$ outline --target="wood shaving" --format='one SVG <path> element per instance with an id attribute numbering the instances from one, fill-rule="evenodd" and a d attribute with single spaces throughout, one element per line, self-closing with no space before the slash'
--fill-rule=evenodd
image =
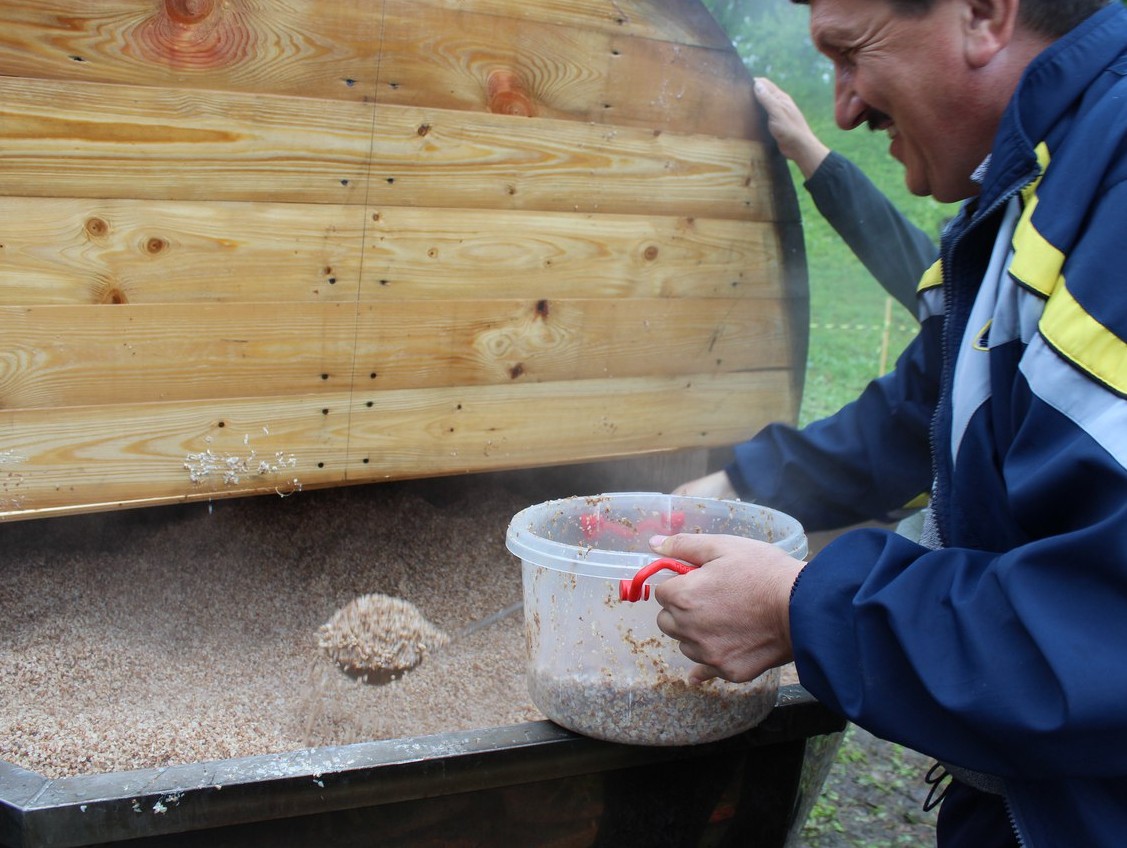
<path id="1" fill-rule="evenodd" d="M 347 672 L 360 677 L 363 682 L 385 683 L 416 667 L 433 651 L 450 643 L 450 637 L 427 620 L 416 606 L 405 600 L 379 593 L 372 593 L 358 597 L 336 612 L 318 631 L 317 644 L 327 657 Z"/>
<path id="2" fill-rule="evenodd" d="M 520 563 L 505 549 L 504 536 L 511 517 L 531 501 L 482 476 L 309 491 L 285 499 L 269 496 L 0 524 L 0 759 L 54 778 L 294 751 L 304 748 L 493 727 L 542 718 L 526 694 L 523 620 L 520 613 L 445 647 L 402 678 L 384 686 L 369 686 L 346 674 L 318 648 L 317 631 L 339 609 L 356 597 L 379 592 L 412 602 L 434 627 L 452 633 L 521 599 Z"/>

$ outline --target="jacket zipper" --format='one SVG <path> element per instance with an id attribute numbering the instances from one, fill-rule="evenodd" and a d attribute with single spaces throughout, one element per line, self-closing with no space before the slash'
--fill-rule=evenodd
<path id="1" fill-rule="evenodd" d="M 935 413 L 932 418 L 930 443 L 935 480 L 935 494 L 945 488 L 938 485 L 940 475 L 939 456 L 939 421 L 944 407 L 953 404 L 954 365 L 951 359 L 951 346 L 955 336 L 952 329 L 956 306 L 955 289 L 953 285 L 953 258 L 959 244 L 967 234 L 982 222 L 991 216 L 1034 179 L 1035 175 L 998 197 L 984 213 L 967 214 L 966 224 L 953 236 L 949 247 L 943 256 L 944 320 L 941 339 L 941 377 L 940 390 Z M 931 507 L 936 513 L 934 517 L 935 529 L 942 547 L 948 547 L 945 529 L 946 521 L 946 495 L 938 498 L 933 497 Z M 1009 824 L 1019 848 L 1032 848 L 1019 827 L 1013 808 L 1007 795 L 1002 794 L 1003 801 Z M 949 461 L 948 477 L 952 477 L 954 472 L 954 458 Z M 957 334 L 961 341 L 964 329 Z M 947 362 L 952 362 L 951 367 L 947 368 Z"/>
<path id="2" fill-rule="evenodd" d="M 965 328 L 961 328 L 957 340 L 952 330 L 956 309 L 956 292 L 953 282 L 954 257 L 960 243 L 969 233 L 994 214 L 1038 176 L 1033 174 L 994 200 L 988 209 L 970 213 L 964 206 L 965 224 L 953 237 L 950 245 L 943 255 L 944 324 L 941 333 L 941 370 L 939 393 L 930 429 L 930 450 L 935 483 L 931 505 L 934 515 L 935 530 L 942 548 L 950 545 L 946 534 L 947 514 L 947 495 L 934 496 L 950 488 L 938 485 L 941 474 L 939 446 L 940 418 L 947 407 L 953 407 L 953 391 L 955 364 L 951 357 L 953 344 L 959 344 Z M 946 464 L 948 483 L 954 472 L 954 457 Z M 969 319 L 971 308 L 963 309 Z M 960 223 L 957 218 L 952 225 Z M 962 302 L 957 305 L 962 309 Z"/>
<path id="3" fill-rule="evenodd" d="M 1019 848 L 1031 848 L 1030 844 L 1023 835 L 1018 825 L 1017 820 L 1009 799 L 1007 795 L 1003 794 L 1003 800 L 1010 826 L 1013 832 Z"/>

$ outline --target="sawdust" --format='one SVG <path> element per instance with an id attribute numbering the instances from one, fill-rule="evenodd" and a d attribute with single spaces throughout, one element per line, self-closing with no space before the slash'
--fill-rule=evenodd
<path id="1" fill-rule="evenodd" d="M 342 672 L 317 646 L 318 628 L 353 598 L 378 592 L 408 600 L 436 627 L 452 633 L 521 599 L 520 566 L 503 545 L 510 517 L 529 503 L 527 498 L 483 479 L 378 485 L 179 506 L 0 525 L 0 758 L 52 778 L 291 751 L 302 748 L 498 726 L 543 718 L 529 701 L 525 684 L 523 622 L 519 613 L 453 642 L 403 677 L 384 686 L 369 686 Z"/>
<path id="2" fill-rule="evenodd" d="M 427 656 L 450 642 L 450 636 L 429 622 L 413 603 L 381 593 L 370 593 L 354 599 L 339 610 L 317 632 L 317 643 L 322 652 L 344 671 L 366 683 L 383 684 L 396 680 L 405 672 L 417 667 Z"/>

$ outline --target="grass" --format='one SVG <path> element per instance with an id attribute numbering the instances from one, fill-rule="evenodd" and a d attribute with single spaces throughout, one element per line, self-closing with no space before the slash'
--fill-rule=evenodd
<path id="1" fill-rule="evenodd" d="M 824 788 L 807 819 L 801 835 L 800 848 L 901 848 L 905 846 L 923 846 L 933 843 L 936 812 L 922 810 L 927 788 L 922 779 L 931 761 L 915 752 L 879 740 L 856 727 L 850 727 L 846 733 Z"/>
<path id="2" fill-rule="evenodd" d="M 811 301 L 811 318 L 806 383 L 800 421 L 806 423 L 832 413 L 856 397 L 868 382 L 891 369 L 917 331 L 916 318 L 899 304 L 895 304 L 817 211 L 805 190 L 798 187 L 798 197 L 803 220 Z M 859 163 L 879 187 L 919 226 L 938 235 L 942 219 L 954 211 L 926 198 L 911 197 L 903 187 L 900 166 L 886 157 L 883 136 L 848 134 L 823 126 L 818 132 L 834 147 Z M 801 176 L 794 170 L 795 185 L 801 186 Z"/>

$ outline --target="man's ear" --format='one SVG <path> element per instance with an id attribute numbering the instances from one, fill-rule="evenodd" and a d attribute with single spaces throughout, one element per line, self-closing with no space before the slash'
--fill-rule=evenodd
<path id="1" fill-rule="evenodd" d="M 1017 23 L 1019 0 L 962 0 L 964 5 L 963 22 L 964 54 L 968 64 L 975 68 L 983 67 L 1008 46 L 1013 38 Z"/>

